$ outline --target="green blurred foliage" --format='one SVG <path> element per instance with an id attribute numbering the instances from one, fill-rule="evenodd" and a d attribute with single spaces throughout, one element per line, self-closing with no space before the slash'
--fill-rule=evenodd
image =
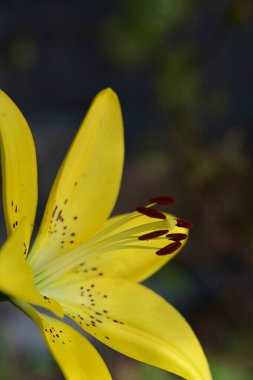
<path id="1" fill-rule="evenodd" d="M 155 1 L 151 0 L 129 0 L 131 1 L 121 2 L 123 8 L 121 12 L 112 15 L 105 23 L 104 28 L 106 39 L 109 43 L 105 44 L 108 53 L 117 64 L 123 66 L 137 66 L 142 64 L 153 56 L 159 54 L 171 30 L 178 25 L 187 13 L 192 1 L 180 0 L 159 0 Z"/>

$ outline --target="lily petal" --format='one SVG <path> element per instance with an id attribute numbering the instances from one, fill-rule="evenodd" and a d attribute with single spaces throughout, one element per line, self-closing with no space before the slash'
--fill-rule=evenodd
<path id="1" fill-rule="evenodd" d="M 41 332 L 51 352 L 62 371 L 66 379 L 71 380 L 95 380 L 99 379 L 108 380 L 112 379 L 110 374 L 104 362 L 97 351 L 88 340 L 74 329 L 63 322 L 39 312 L 29 305 L 17 301 L 16 305 L 22 310 L 34 321 Z"/>
<path id="2" fill-rule="evenodd" d="M 51 299 L 40 294 L 34 285 L 33 280 L 33 274 L 31 268 L 25 258 L 26 247 L 24 246 L 25 238 L 27 235 L 27 230 L 29 227 L 22 219 L 17 229 L 8 239 L 0 251 L 0 292 L 1 292 L 12 298 L 21 300 L 46 308 L 62 318 L 64 314 L 59 304 L 53 299 Z"/>
<path id="3" fill-rule="evenodd" d="M 188 380 L 210 380 L 211 377 L 206 359 L 201 347 L 194 333 L 183 317 L 170 305 L 163 299 L 145 287 L 125 280 L 119 279 L 98 278 L 90 281 L 85 281 L 56 288 L 47 289 L 46 293 L 57 298 L 61 304 L 66 314 L 92 335 L 114 349 L 133 358 L 174 373 Z"/>
<path id="4" fill-rule="evenodd" d="M 81 126 L 59 171 L 49 197 L 42 224 L 29 258 L 34 268 L 39 266 L 50 259 L 58 256 L 82 243 L 96 232 L 110 215 L 118 194 L 122 174 L 124 150 L 123 141 L 123 125 L 120 105 L 116 94 L 110 88 L 100 92 L 94 100 Z"/>
<path id="5" fill-rule="evenodd" d="M 3 197 L 4 211 L 8 236 L 15 230 L 22 217 L 26 217 L 29 223 L 29 228 L 27 229 L 26 244 L 28 246 L 33 226 L 37 203 L 37 169 L 36 156 L 33 139 L 27 123 L 21 112 L 11 99 L 0 89 L 0 139 L 3 189 Z"/>

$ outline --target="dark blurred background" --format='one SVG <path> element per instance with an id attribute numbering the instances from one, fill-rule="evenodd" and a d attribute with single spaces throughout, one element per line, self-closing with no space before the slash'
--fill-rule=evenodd
<path id="1" fill-rule="evenodd" d="M 63 157 L 92 99 L 98 91 L 110 85 L 120 96 L 125 123 L 126 159 L 123 183 L 115 213 L 130 211 L 154 195 L 166 194 L 176 196 L 177 204 L 172 208 L 173 213 L 194 223 L 194 228 L 187 246 L 178 256 L 147 283 L 181 311 L 193 327 L 204 347 L 209 359 L 214 378 L 218 380 L 252 380 L 253 307 L 252 268 L 253 225 L 252 220 L 252 173 L 253 169 L 252 138 L 253 111 L 252 102 L 253 74 L 253 2 L 249 0 L 200 1 L 196 0 L 56 1 L 2 1 L 0 3 L 0 85 L 17 103 L 29 122 L 35 139 L 38 157 L 40 194 L 38 222 L 41 217 L 52 182 Z M 16 379 L 53 380 L 63 379 L 31 321 L 12 307 L 1 304 L 0 319 L 0 378 L 4 380 Z M 116 380 L 171 380 L 177 377 L 141 364 L 99 346 Z"/>

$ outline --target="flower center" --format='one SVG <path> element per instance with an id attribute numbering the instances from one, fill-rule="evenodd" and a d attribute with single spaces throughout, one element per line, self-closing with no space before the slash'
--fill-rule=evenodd
<path id="1" fill-rule="evenodd" d="M 188 236 L 185 234 L 170 234 L 169 231 L 176 226 L 190 228 L 191 224 L 185 221 L 177 219 L 154 208 L 155 205 L 167 205 L 175 202 L 174 198 L 165 196 L 152 198 L 147 206 L 137 207 L 135 211 L 122 217 L 117 218 L 110 224 L 84 243 L 61 256 L 47 263 L 35 271 L 35 284 L 39 289 L 44 287 L 63 274 L 81 265 L 83 261 L 110 252 L 131 249 L 141 250 L 139 249 L 152 250 L 159 256 L 170 254 L 177 250 L 181 245 L 181 240 L 183 240 Z M 161 247 L 161 242 L 165 244 Z M 143 216 L 148 217 L 143 219 Z"/>

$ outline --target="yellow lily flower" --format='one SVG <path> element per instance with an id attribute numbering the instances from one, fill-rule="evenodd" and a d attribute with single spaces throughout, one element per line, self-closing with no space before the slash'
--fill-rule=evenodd
<path id="1" fill-rule="evenodd" d="M 51 191 L 39 232 L 30 251 L 29 246 L 37 204 L 37 168 L 34 144 L 28 125 L 18 108 L 4 92 L 0 90 L 0 135 L 4 209 L 8 238 L 0 252 L 0 296 L 7 298 L 34 320 L 66 379 L 77 380 L 109 380 L 111 376 L 101 357 L 85 337 L 60 319 L 65 315 L 72 319 L 87 332 L 114 349 L 133 358 L 174 373 L 187 380 L 210 380 L 211 376 L 205 356 L 197 339 L 190 327 L 181 315 L 163 299 L 139 283 L 154 273 L 169 260 L 174 257 L 186 242 L 190 224 L 171 215 L 157 210 L 154 205 L 174 203 L 171 197 L 153 197 L 147 206 L 138 208 L 129 214 L 109 218 L 119 190 L 122 172 L 124 151 L 122 115 L 118 98 L 110 88 L 97 94 L 77 134 L 59 171 Z M 34 308 L 39 305 L 47 310 L 47 314 Z"/>

